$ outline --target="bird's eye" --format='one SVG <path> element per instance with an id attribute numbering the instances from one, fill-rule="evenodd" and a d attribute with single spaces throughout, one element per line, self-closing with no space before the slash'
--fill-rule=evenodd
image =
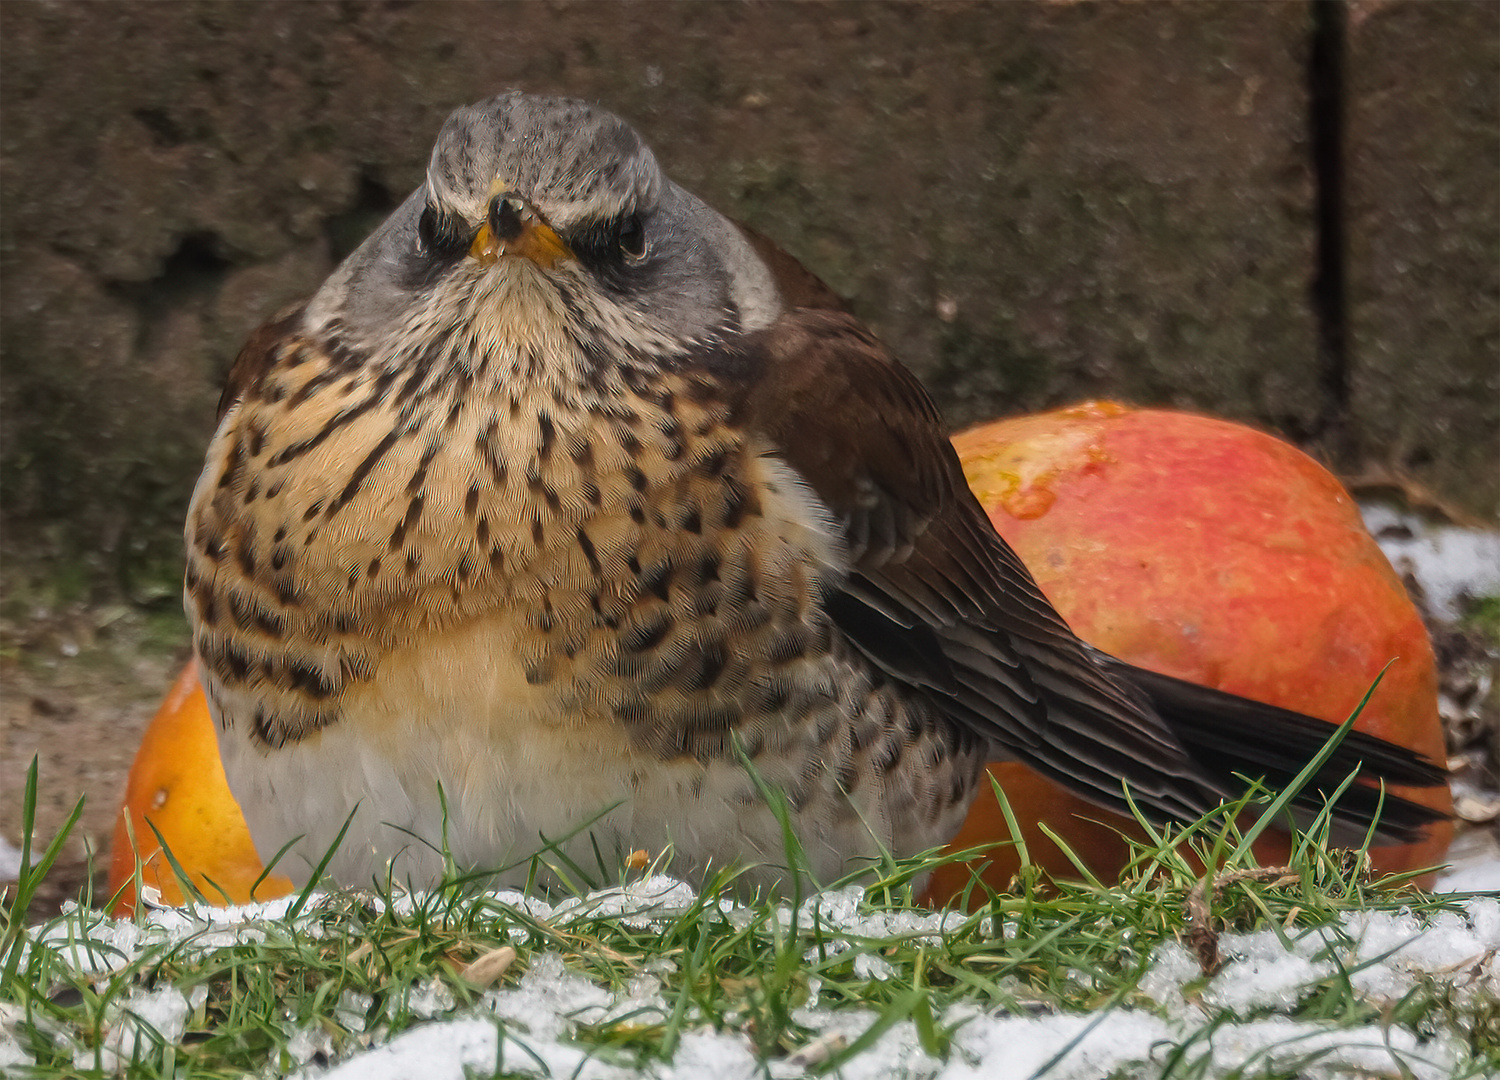
<path id="1" fill-rule="evenodd" d="M 619 250 L 627 259 L 638 260 L 644 257 L 646 248 L 646 238 L 643 224 L 639 214 L 632 213 L 621 220 L 617 234 L 617 243 Z"/>
<path id="2" fill-rule="evenodd" d="M 472 241 L 472 237 L 462 221 L 455 216 L 443 213 L 429 204 L 424 209 L 418 221 L 418 236 L 424 252 L 435 258 L 446 259 L 458 257 L 464 253 Z"/>

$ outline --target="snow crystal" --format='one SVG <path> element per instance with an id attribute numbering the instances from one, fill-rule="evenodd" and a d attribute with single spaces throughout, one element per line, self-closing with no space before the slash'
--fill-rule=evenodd
<path id="1" fill-rule="evenodd" d="M 880 956 L 868 953 L 861 953 L 854 958 L 853 967 L 854 974 L 861 979 L 884 981 L 893 977 L 896 973 L 895 969 L 890 963 Z"/>
<path id="2" fill-rule="evenodd" d="M 320 1024 L 298 1027 L 288 1040 L 286 1050 L 291 1059 L 299 1065 L 306 1064 L 319 1056 L 325 1060 L 331 1059 L 334 1052 L 331 1033 Z"/>
<path id="3" fill-rule="evenodd" d="M 633 928 L 647 929 L 659 921 L 680 916 L 696 902 L 696 892 L 684 882 L 664 875 L 653 876 L 615 888 L 599 890 L 584 898 L 569 898 L 554 908 L 553 917 L 560 921 L 581 918 L 614 918 Z"/>
<path id="4" fill-rule="evenodd" d="M 153 991 L 134 990 L 121 1001 L 106 1007 L 104 1040 L 97 1048 L 78 1047 L 74 1053 L 74 1066 L 86 1070 L 96 1066 L 106 1072 L 118 1072 L 130 1061 L 151 1057 L 156 1047 L 174 1044 L 181 1038 L 193 1006 L 188 997 L 173 986 Z"/>

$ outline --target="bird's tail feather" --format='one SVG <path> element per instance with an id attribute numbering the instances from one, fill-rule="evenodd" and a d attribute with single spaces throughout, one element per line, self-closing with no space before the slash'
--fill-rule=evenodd
<path id="1" fill-rule="evenodd" d="M 1140 668 L 1091 649 L 1109 674 L 1144 695 L 1197 763 L 1229 784 L 1235 774 L 1263 780 L 1270 788 L 1286 788 L 1335 733 L 1338 726 L 1316 718 Z M 1324 800 L 1357 768 L 1363 780 L 1418 787 L 1433 787 L 1447 783 L 1446 769 L 1409 749 L 1364 733 L 1351 730 L 1292 804 L 1304 820 L 1321 809 Z M 1359 783 L 1350 786 L 1333 810 L 1335 840 L 1358 843 L 1380 810 L 1374 838 L 1381 843 L 1413 842 L 1422 838 L 1426 825 L 1446 818 L 1445 813 L 1387 792 L 1382 803 L 1380 788 Z"/>

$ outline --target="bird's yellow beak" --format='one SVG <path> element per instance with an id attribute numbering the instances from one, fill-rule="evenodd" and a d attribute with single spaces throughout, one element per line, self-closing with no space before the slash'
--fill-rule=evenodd
<path id="1" fill-rule="evenodd" d="M 543 269 L 549 269 L 561 260 L 575 258 L 574 253 L 551 226 L 546 223 L 526 201 L 517 196 L 507 196 L 494 203 L 488 221 L 479 228 L 468 253 L 487 268 L 504 256 L 519 256 L 527 258 Z"/>

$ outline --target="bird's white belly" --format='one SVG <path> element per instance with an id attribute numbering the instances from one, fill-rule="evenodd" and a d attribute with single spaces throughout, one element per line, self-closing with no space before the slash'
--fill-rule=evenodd
<path id="1" fill-rule="evenodd" d="M 387 864 L 395 882 L 430 885 L 442 872 L 444 842 L 460 867 L 499 870 L 521 861 L 507 881 L 525 881 L 527 856 L 616 804 L 630 801 L 629 767 L 596 745 L 592 753 L 571 740 L 533 731 L 509 740 L 480 739 L 453 727 L 426 732 L 421 740 L 392 754 L 386 740 L 376 741 L 343 722 L 298 743 L 268 753 L 232 731 L 220 736 L 225 767 L 262 860 L 270 860 L 287 842 L 294 842 L 276 869 L 301 884 L 310 877 L 348 820 L 348 831 L 326 869 L 335 880 L 350 885 L 385 876 Z M 628 811 L 622 807 L 596 826 L 604 836 L 628 831 Z"/>
<path id="2" fill-rule="evenodd" d="M 553 697 L 526 682 L 493 623 L 433 636 L 422 648 L 386 656 L 376 680 L 347 695 L 339 721 L 297 742 L 269 749 L 242 726 L 218 729 L 223 765 L 261 858 L 267 862 L 290 843 L 275 869 L 300 884 L 310 879 L 348 821 L 348 830 L 324 871 L 343 885 L 360 885 L 389 875 L 397 884 L 430 885 L 443 874 L 445 848 L 463 871 L 498 871 L 500 884 L 525 884 L 534 854 L 564 837 L 567 856 L 600 882 L 612 879 L 621 856 L 642 848 L 654 859 L 671 845 L 674 871 L 688 876 L 732 862 L 785 865 L 780 824 L 755 794 L 754 782 L 737 760 L 704 763 L 688 755 L 668 761 L 633 747 L 620 724 L 559 713 Z M 871 847 L 867 835 L 810 845 L 816 875 L 830 876 L 842 867 L 845 855 Z M 804 760 L 811 747 L 787 745 L 787 761 Z M 763 764 L 769 773 L 780 772 L 781 764 L 773 754 Z M 769 871 L 751 875 L 757 882 L 779 876 Z"/>

